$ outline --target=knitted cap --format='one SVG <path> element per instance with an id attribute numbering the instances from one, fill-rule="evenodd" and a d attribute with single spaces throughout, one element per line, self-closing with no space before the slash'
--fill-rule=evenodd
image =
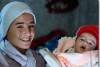
<path id="1" fill-rule="evenodd" d="M 76 34 L 78 38 L 82 33 L 89 33 L 93 35 L 96 39 L 96 49 L 98 49 L 99 41 L 99 29 L 97 25 L 84 25 L 86 26 L 82 26 L 77 30 Z"/>

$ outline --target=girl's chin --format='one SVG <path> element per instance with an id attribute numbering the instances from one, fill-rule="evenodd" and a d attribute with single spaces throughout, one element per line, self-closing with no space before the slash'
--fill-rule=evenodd
<path id="1" fill-rule="evenodd" d="M 23 46 L 22 49 L 29 49 L 31 47 L 29 46 Z"/>
<path id="2" fill-rule="evenodd" d="M 22 46 L 21 47 L 26 49 L 30 48 L 31 44 L 32 43 L 24 43 L 20 45 Z"/>

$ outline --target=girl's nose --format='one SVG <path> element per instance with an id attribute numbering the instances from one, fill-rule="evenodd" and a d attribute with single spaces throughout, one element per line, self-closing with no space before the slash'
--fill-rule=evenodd
<path id="1" fill-rule="evenodd" d="M 31 31 L 27 28 L 26 27 L 23 31 L 23 33 L 27 36 L 31 36 Z"/>

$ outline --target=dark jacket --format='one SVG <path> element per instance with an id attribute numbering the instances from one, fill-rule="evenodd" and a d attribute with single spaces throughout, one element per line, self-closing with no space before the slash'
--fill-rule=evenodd
<path id="1" fill-rule="evenodd" d="M 8 63 L 10 67 L 21 67 L 21 65 L 11 58 L 9 56 L 5 55 L 1 52 L 0 53 L 0 67 L 8 67 L 6 66 L 5 65 L 5 61 L 4 61 L 5 59 L 7 64 Z M 36 67 L 46 67 L 45 61 L 44 60 L 40 54 L 34 51 L 33 52 L 33 56 L 35 57 L 36 61 Z"/>

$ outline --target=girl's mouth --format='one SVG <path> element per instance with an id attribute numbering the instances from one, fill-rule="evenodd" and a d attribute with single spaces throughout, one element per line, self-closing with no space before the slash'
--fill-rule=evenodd
<path id="1" fill-rule="evenodd" d="M 27 39 L 19 39 L 22 41 L 26 42 L 30 42 L 32 40 L 29 38 Z"/>

